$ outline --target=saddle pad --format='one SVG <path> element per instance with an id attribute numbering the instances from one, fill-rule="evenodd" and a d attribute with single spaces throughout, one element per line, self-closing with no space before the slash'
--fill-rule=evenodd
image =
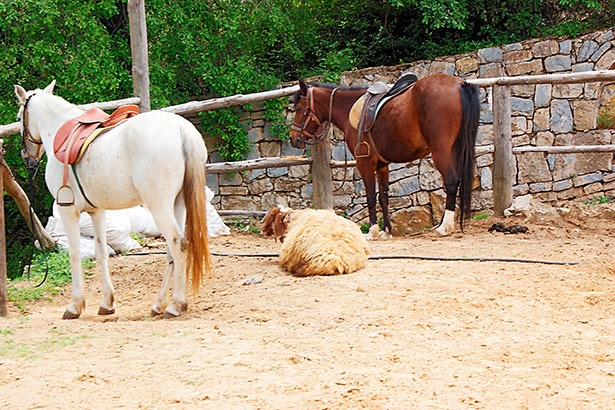
<path id="1" fill-rule="evenodd" d="M 100 129 L 110 128 L 118 124 L 124 120 L 138 114 L 140 109 L 135 105 L 128 105 L 119 108 L 110 115 L 98 108 L 92 108 L 82 115 L 67 121 L 63 124 L 57 132 L 54 139 L 54 154 L 59 161 L 68 164 L 76 163 L 81 156 L 80 152 L 89 136 L 93 134 L 95 130 Z M 99 132 L 95 135 L 99 135 L 103 132 Z M 88 143 L 94 139 L 90 139 Z"/>
<path id="2" fill-rule="evenodd" d="M 352 107 L 349 114 L 349 123 L 354 129 L 358 129 L 363 108 L 365 104 L 366 99 L 364 95 L 357 100 Z"/>

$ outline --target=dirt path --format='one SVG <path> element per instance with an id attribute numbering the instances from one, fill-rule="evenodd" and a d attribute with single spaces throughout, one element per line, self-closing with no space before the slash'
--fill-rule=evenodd
<path id="1" fill-rule="evenodd" d="M 372 244 L 372 255 L 417 255 L 454 257 L 517 258 L 584 263 L 577 265 L 552 265 L 531 263 L 406 260 L 371 260 L 365 269 L 347 276 L 295 278 L 278 268 L 276 258 L 216 257 L 216 276 L 204 286 L 198 299 L 192 299 L 188 314 L 176 320 L 165 321 L 149 318 L 148 311 L 160 282 L 165 259 L 161 255 L 114 257 L 111 264 L 117 294 L 118 314 L 108 317 L 97 317 L 99 277 L 88 278 L 88 308 L 80 320 L 60 320 L 70 292 L 51 301 L 34 304 L 26 316 L 12 310 L 9 318 L 0 320 L 0 408 L 175 409 L 386 409 L 503 408 L 507 409 L 612 408 L 615 402 L 615 206 L 599 213 L 589 208 L 575 217 L 506 221 L 527 223 L 530 233 L 515 235 L 486 232 L 495 219 L 470 222 L 465 233 L 442 239 L 431 233 Z M 236 234 L 211 240 L 212 250 L 225 253 L 277 253 L 280 244 L 257 235 Z M 242 285 L 243 279 L 257 274 L 264 277 L 262 284 Z"/>

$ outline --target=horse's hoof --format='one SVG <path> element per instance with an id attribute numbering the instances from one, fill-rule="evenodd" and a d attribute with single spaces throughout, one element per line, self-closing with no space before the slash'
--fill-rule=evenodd
<path id="1" fill-rule="evenodd" d="M 153 317 L 156 317 L 161 315 L 163 313 L 159 311 L 152 308 L 150 311 L 150 315 Z"/>
<path id="2" fill-rule="evenodd" d="M 72 319 L 76 319 L 79 318 L 80 314 L 75 313 L 71 312 L 68 310 L 66 310 L 63 315 L 63 319 L 68 319 L 68 320 Z"/>
<path id="3" fill-rule="evenodd" d="M 176 318 L 180 316 L 185 312 L 187 311 L 187 303 L 185 302 L 174 302 L 166 308 L 164 313 L 163 314 L 163 319 L 169 319 Z"/>
<path id="4" fill-rule="evenodd" d="M 381 232 L 378 225 L 377 224 L 371 226 L 368 232 L 365 236 L 366 240 L 370 241 L 371 240 L 376 240 L 380 238 L 381 234 Z"/>
<path id="5" fill-rule="evenodd" d="M 441 236 L 448 236 L 452 233 L 445 229 L 442 229 L 438 228 L 434 231 L 437 233 Z"/>
<path id="6" fill-rule="evenodd" d="M 162 314 L 162 318 L 165 319 L 173 319 L 178 317 L 181 315 L 171 312 L 166 311 Z"/>
<path id="7" fill-rule="evenodd" d="M 101 306 L 100 306 L 98 311 L 98 315 L 110 315 L 115 313 L 115 308 L 108 309 Z"/>

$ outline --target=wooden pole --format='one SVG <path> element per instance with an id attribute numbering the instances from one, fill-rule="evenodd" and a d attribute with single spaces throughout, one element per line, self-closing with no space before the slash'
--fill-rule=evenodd
<path id="1" fill-rule="evenodd" d="M 150 111 L 149 67 L 148 62 L 148 51 L 146 19 L 144 0 L 128 0 L 128 6 L 132 61 L 133 91 L 135 96 L 141 98 L 140 111 Z"/>
<path id="2" fill-rule="evenodd" d="M 504 210 L 512 204 L 512 187 L 514 183 L 514 157 L 512 147 L 510 88 L 507 86 L 493 86 L 493 120 L 494 142 L 493 186 L 494 208 L 494 212 L 496 216 L 504 216 Z"/>
<path id="3" fill-rule="evenodd" d="M 315 209 L 333 209 L 332 170 L 330 165 L 331 157 L 331 145 L 329 139 L 325 138 L 312 146 L 312 165 L 311 169 L 313 188 L 313 205 Z"/>
<path id="4" fill-rule="evenodd" d="M 0 158 L 0 176 L 3 180 L 3 187 L 7 194 L 14 199 L 20 212 L 26 221 L 29 228 L 33 234 L 40 242 L 40 246 L 46 249 L 52 249 L 56 245 L 54 240 L 44 228 L 38 217 L 33 211 L 29 200 L 26 194 L 21 187 L 15 180 L 13 175 L 4 159 Z"/>
<path id="5" fill-rule="evenodd" d="M 4 211 L 4 193 L 2 172 L 0 175 L 0 316 L 3 317 L 7 316 L 8 312 L 7 307 L 6 289 L 7 277 L 6 252 L 5 222 Z M 3 160 L 4 156 L 3 145 L 3 141 L 0 139 L 0 159 Z"/>

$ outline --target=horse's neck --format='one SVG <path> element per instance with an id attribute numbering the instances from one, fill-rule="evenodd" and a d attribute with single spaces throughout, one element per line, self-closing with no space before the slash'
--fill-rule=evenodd
<path id="1" fill-rule="evenodd" d="M 57 96 L 50 95 L 44 97 L 45 101 L 38 110 L 30 115 L 30 120 L 36 122 L 43 144 L 47 152 L 53 152 L 53 140 L 57 131 L 65 122 L 82 114 L 85 111 Z"/>
<path id="2" fill-rule="evenodd" d="M 348 90 L 338 89 L 333 96 L 333 100 L 331 118 L 331 122 L 337 127 L 342 130 L 344 130 L 349 122 L 349 114 L 351 109 L 354 104 L 365 92 L 365 90 Z M 330 100 L 329 101 L 330 93 L 324 106 L 327 111 L 327 117 L 329 108 Z"/>

